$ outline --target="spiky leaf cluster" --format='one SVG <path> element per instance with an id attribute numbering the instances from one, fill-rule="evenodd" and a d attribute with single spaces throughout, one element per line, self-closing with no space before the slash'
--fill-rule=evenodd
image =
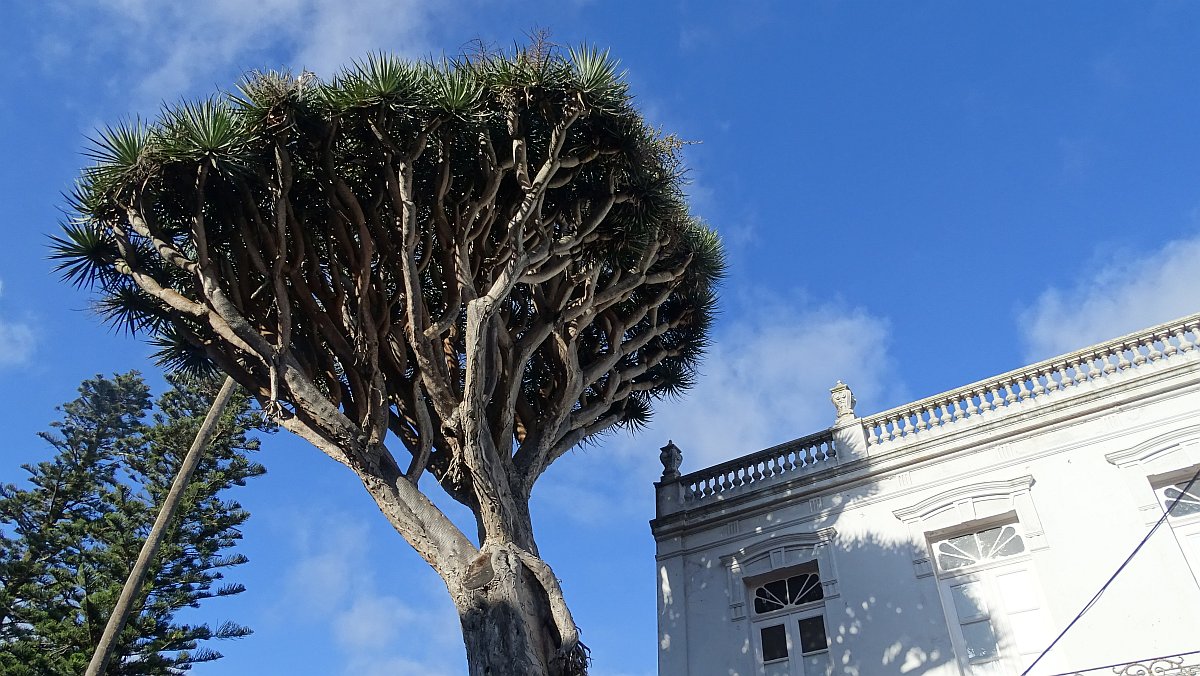
<path id="1" fill-rule="evenodd" d="M 437 62 L 418 62 L 374 54 L 326 80 L 277 72 L 251 74 L 229 95 L 167 108 L 156 122 L 120 125 L 100 134 L 72 203 L 78 216 L 53 243 L 64 277 L 99 291 L 98 311 L 115 327 L 149 336 L 170 368 L 198 371 L 219 367 L 311 433 L 345 449 L 349 439 L 366 440 L 365 451 L 349 459 L 360 466 L 393 465 L 382 438 L 393 434 L 412 455 L 406 475 L 414 481 L 427 466 L 458 499 L 472 503 L 471 476 L 482 471 L 463 455 L 467 441 L 459 419 L 473 373 L 480 374 L 489 445 L 522 491 L 561 453 L 594 434 L 647 421 L 655 398 L 677 394 L 692 385 L 714 316 L 716 284 L 724 271 L 719 239 L 687 211 L 678 141 L 651 128 L 636 109 L 619 66 L 605 51 L 587 47 L 565 51 L 526 49 Z M 480 303 L 485 342 L 469 346 L 471 303 Z M 333 423 L 325 401 L 353 425 Z"/>

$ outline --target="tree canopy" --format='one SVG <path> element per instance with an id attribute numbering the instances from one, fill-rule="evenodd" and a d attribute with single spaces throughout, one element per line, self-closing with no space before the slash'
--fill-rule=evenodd
<path id="1" fill-rule="evenodd" d="M 75 674 L 83 671 L 178 465 L 204 415 L 214 390 L 210 383 L 172 377 L 173 388 L 161 396 L 152 415 L 149 390 L 136 372 L 87 380 L 79 387 L 80 397 L 62 407 L 62 419 L 40 436 L 56 450 L 53 459 L 25 466 L 29 486 L 0 485 L 0 670 L 7 674 Z M 224 571 L 247 561 L 243 555 L 228 552 L 241 537 L 239 529 L 249 515 L 238 503 L 224 498 L 226 490 L 265 471 L 246 456 L 259 445 L 248 433 L 263 422 L 250 411 L 244 394 L 224 414 L 220 434 L 204 458 L 184 499 L 185 514 L 172 529 L 155 562 L 145 593 L 138 599 L 137 612 L 122 635 L 108 674 L 178 674 L 196 663 L 215 660 L 221 655 L 206 644 L 213 639 L 245 637 L 251 630 L 232 621 L 215 626 L 179 623 L 174 614 L 205 599 L 242 593 L 243 585 L 224 581 Z"/>
<path id="2" fill-rule="evenodd" d="M 374 54 L 323 82 L 309 73 L 263 72 L 246 76 L 234 92 L 168 107 L 155 122 L 120 124 L 99 133 L 72 203 L 77 216 L 55 240 L 55 255 L 66 278 L 99 291 L 98 309 L 115 326 L 148 336 L 163 363 L 178 371 L 221 369 L 253 392 L 282 424 L 356 472 L 394 526 L 443 577 L 469 625 L 471 603 L 493 604 L 467 582 L 493 580 L 496 551 L 509 551 L 546 591 L 556 627 L 548 641 L 569 654 L 578 640 L 549 568 L 538 559 L 528 514 L 528 496 L 543 470 L 573 446 L 608 430 L 645 424 L 656 399 L 681 393 L 693 383 L 712 321 L 723 260 L 719 238 L 687 211 L 679 140 L 648 125 L 636 108 L 618 64 L 606 52 L 588 47 L 562 51 L 537 42 L 511 51 L 420 63 Z M 477 517 L 479 534 L 472 543 L 418 489 L 426 474 Z"/>

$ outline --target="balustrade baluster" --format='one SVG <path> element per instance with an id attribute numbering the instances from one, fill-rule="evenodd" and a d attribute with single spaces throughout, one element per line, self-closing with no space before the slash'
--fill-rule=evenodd
<path id="1" fill-rule="evenodd" d="M 998 411 L 1004 406 L 1003 399 L 1001 396 L 998 383 L 995 383 L 989 386 L 989 410 Z"/>
<path id="2" fill-rule="evenodd" d="M 1149 338 L 1146 342 L 1149 352 L 1148 357 L 1149 361 L 1154 362 L 1162 358 L 1163 353 L 1159 351 L 1156 344 L 1159 338 L 1158 334 L 1151 334 Z"/>
<path id="3" fill-rule="evenodd" d="M 1183 325 L 1181 329 L 1181 340 L 1183 353 L 1189 352 L 1194 349 L 1197 345 L 1200 345 L 1200 323 L 1196 322 L 1190 322 Z M 1195 339 L 1187 339 L 1186 334 L 1190 331 Z"/>
<path id="4" fill-rule="evenodd" d="M 1088 366 L 1089 370 L 1088 377 L 1089 380 L 1095 380 L 1101 378 L 1103 375 L 1102 367 L 1097 364 L 1098 361 L 1102 361 L 1098 353 L 1093 353 L 1087 357 Z"/>
<path id="5" fill-rule="evenodd" d="M 1010 381 L 1005 381 L 1003 384 L 1004 397 L 1003 397 L 1005 405 L 1009 405 L 1016 401 L 1017 397 L 1012 390 Z"/>
<path id="6" fill-rule="evenodd" d="M 1178 354 L 1186 353 L 1191 347 L 1186 335 L 1186 326 L 1182 324 L 1175 329 L 1174 336 L 1177 344 Z"/>
<path id="7" fill-rule="evenodd" d="M 1017 400 L 1023 402 L 1031 396 L 1026 386 L 1026 382 L 1024 377 L 1019 377 L 1015 380 Z"/>
<path id="8" fill-rule="evenodd" d="M 944 426 L 950 423 L 953 418 L 949 411 L 948 406 L 954 400 L 945 400 L 936 405 L 940 409 L 940 413 L 938 417 L 938 422 L 939 426 Z"/>
<path id="9" fill-rule="evenodd" d="M 956 398 L 951 400 L 952 410 L 953 410 L 952 419 L 954 422 L 962 419 L 967 415 L 966 410 L 967 402 L 971 401 L 969 392 L 965 397 Z"/>
<path id="10" fill-rule="evenodd" d="M 1060 385 L 1056 377 L 1058 375 L 1057 366 L 1051 363 L 1044 371 L 1046 382 L 1046 391 L 1048 394 L 1054 392 L 1059 389 Z"/>
<path id="11" fill-rule="evenodd" d="M 916 408 L 916 431 L 919 432 L 932 429 L 933 416 L 930 413 L 928 405 Z"/>
<path id="12" fill-rule="evenodd" d="M 1123 343 L 1116 349 L 1117 359 L 1118 357 L 1116 366 L 1119 371 L 1124 371 L 1132 367 L 1132 364 L 1126 354 L 1129 350 L 1128 344 Z"/>
<path id="13" fill-rule="evenodd" d="M 1078 385 L 1084 383 L 1087 379 L 1086 369 L 1087 365 L 1087 361 L 1081 358 L 1071 359 L 1071 363 L 1075 371 L 1074 383 Z"/>
<path id="14" fill-rule="evenodd" d="M 783 469 L 786 473 L 792 471 L 795 467 L 792 459 L 795 453 L 795 449 L 791 447 L 785 449 L 782 456 L 783 465 Z"/>
<path id="15" fill-rule="evenodd" d="M 905 412 L 902 417 L 903 425 L 901 432 L 901 437 L 907 437 L 914 432 L 911 419 L 911 413 Z"/>
<path id="16" fill-rule="evenodd" d="M 1068 363 L 1065 361 L 1060 363 L 1055 367 L 1060 389 L 1066 389 L 1073 385 L 1073 381 L 1070 376 Z"/>
<path id="17" fill-rule="evenodd" d="M 1104 350 L 1100 355 L 1100 358 L 1103 365 L 1102 373 L 1106 376 L 1111 375 L 1117 371 L 1117 367 L 1113 360 L 1115 356 L 1115 350 L 1111 348 Z"/>
<path id="18" fill-rule="evenodd" d="M 1180 352 L 1179 348 L 1172 342 L 1172 338 L 1180 341 L 1181 332 L 1177 330 L 1174 334 L 1169 328 L 1162 334 L 1162 341 L 1164 345 L 1163 355 L 1166 358 L 1172 357 Z"/>
<path id="19" fill-rule="evenodd" d="M 977 394 L 977 390 L 971 390 L 967 395 L 965 399 L 966 406 L 965 407 L 965 413 L 968 417 L 972 417 L 980 413 L 980 411 L 975 402 L 975 397 Z M 980 392 L 979 395 L 982 402 L 984 398 Z"/>
<path id="20" fill-rule="evenodd" d="M 1046 392 L 1046 388 L 1041 381 L 1041 379 L 1044 374 L 1049 382 L 1050 379 L 1047 373 L 1042 369 L 1036 369 L 1031 376 L 1031 382 L 1034 384 L 1030 395 L 1035 398 L 1040 396 Z"/>
<path id="21" fill-rule="evenodd" d="M 1137 367 L 1147 362 L 1146 356 L 1142 354 L 1141 350 L 1142 344 L 1141 340 L 1133 342 L 1131 347 L 1134 357 L 1132 362 L 1134 367 Z"/>

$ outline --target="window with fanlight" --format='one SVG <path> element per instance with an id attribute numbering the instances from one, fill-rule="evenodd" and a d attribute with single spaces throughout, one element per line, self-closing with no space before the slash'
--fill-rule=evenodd
<path id="1" fill-rule="evenodd" d="M 760 673 L 772 676 L 787 674 L 808 676 L 829 673 L 832 666 L 829 655 L 829 642 L 824 613 L 824 594 L 818 567 L 814 561 L 806 565 L 792 569 L 775 578 L 754 584 L 751 590 L 753 617 L 752 627 L 755 635 L 760 663 Z"/>
<path id="2" fill-rule="evenodd" d="M 939 570 L 947 572 L 1020 555 L 1025 552 L 1025 544 L 1014 525 L 1003 525 L 936 541 L 933 546 L 935 558 Z"/>
<path id="3" fill-rule="evenodd" d="M 1186 471 L 1186 478 L 1176 473 L 1174 478 L 1156 486 L 1155 491 L 1164 510 L 1168 510 L 1168 525 L 1193 575 L 1200 579 L 1200 480 L 1192 481 L 1196 469 L 1192 468 Z"/>
<path id="4" fill-rule="evenodd" d="M 1020 672 L 1041 645 L 1048 630 L 1048 620 L 1037 579 L 1028 556 L 1026 544 L 1016 522 L 974 528 L 933 538 L 930 543 L 939 581 L 939 588 L 960 666 L 965 676 L 996 676 Z"/>

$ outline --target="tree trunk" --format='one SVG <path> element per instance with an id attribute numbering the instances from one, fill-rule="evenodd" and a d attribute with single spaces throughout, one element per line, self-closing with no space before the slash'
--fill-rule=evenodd
<path id="1" fill-rule="evenodd" d="M 548 599 L 548 592 L 521 560 L 515 550 L 505 548 L 496 550 L 489 561 L 485 558 L 477 567 L 476 574 L 464 582 L 468 586 L 481 583 L 486 586 L 472 590 L 466 588 L 454 595 L 462 626 L 470 676 L 573 676 L 586 673 L 585 648 L 578 644 L 564 655 Z"/>

